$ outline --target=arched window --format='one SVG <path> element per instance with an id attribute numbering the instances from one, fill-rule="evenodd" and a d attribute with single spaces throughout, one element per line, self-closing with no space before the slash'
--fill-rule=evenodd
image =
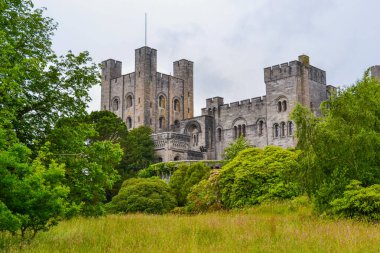
<path id="1" fill-rule="evenodd" d="M 166 102 L 166 100 L 164 96 L 162 95 L 160 96 L 159 97 L 159 107 L 164 108 L 165 108 Z"/>
<path id="2" fill-rule="evenodd" d="M 293 122 L 289 121 L 288 124 L 288 135 L 291 136 L 293 135 Z"/>
<path id="3" fill-rule="evenodd" d="M 163 162 L 163 161 L 162 157 L 158 157 L 157 160 L 159 162 Z"/>
<path id="4" fill-rule="evenodd" d="M 132 128 L 132 121 L 131 117 L 127 117 L 127 128 L 130 129 Z"/>
<path id="5" fill-rule="evenodd" d="M 129 108 L 133 106 L 133 100 L 132 95 L 128 95 L 126 99 L 126 108 Z"/>
<path id="6" fill-rule="evenodd" d="M 282 103 L 282 110 L 285 111 L 287 110 L 287 102 L 285 99 Z"/>
<path id="7" fill-rule="evenodd" d="M 285 132 L 286 134 L 285 127 L 285 122 L 281 122 L 281 130 L 280 128 L 281 132 L 281 137 L 285 137 Z"/>
<path id="8" fill-rule="evenodd" d="M 113 111 L 117 111 L 119 108 L 119 98 L 114 98 L 112 104 L 112 109 Z"/>
<path id="9" fill-rule="evenodd" d="M 258 132 L 259 136 L 263 135 L 264 123 L 262 120 L 260 120 L 258 126 Z"/>
<path id="10" fill-rule="evenodd" d="M 215 118 L 215 116 L 216 108 L 214 106 L 212 113 Z"/>
<path id="11" fill-rule="evenodd" d="M 242 126 L 240 125 L 238 125 L 238 136 L 239 138 L 242 134 Z"/>
<path id="12" fill-rule="evenodd" d="M 234 138 L 236 139 L 238 136 L 237 130 L 237 126 L 234 126 Z"/>
<path id="13" fill-rule="evenodd" d="M 159 128 L 164 128 L 165 126 L 165 118 L 164 117 L 160 117 L 159 120 Z"/>
<path id="14" fill-rule="evenodd" d="M 222 130 L 223 129 L 219 128 L 217 130 L 218 141 L 221 141 L 222 139 Z"/>
<path id="15" fill-rule="evenodd" d="M 179 161 L 180 159 L 180 158 L 177 154 L 174 158 L 174 161 Z"/>
<path id="16" fill-rule="evenodd" d="M 273 125 L 273 132 L 274 138 L 278 138 L 279 136 L 279 126 L 277 123 Z"/>
<path id="17" fill-rule="evenodd" d="M 180 101 L 177 99 L 175 99 L 174 102 L 174 111 L 175 111 L 179 112 L 180 110 Z"/>
<path id="18" fill-rule="evenodd" d="M 245 137 L 246 135 L 246 126 L 244 123 L 242 126 L 242 136 Z"/>
<path id="19" fill-rule="evenodd" d="M 282 105 L 281 101 L 278 101 L 278 112 L 281 112 L 282 110 Z"/>

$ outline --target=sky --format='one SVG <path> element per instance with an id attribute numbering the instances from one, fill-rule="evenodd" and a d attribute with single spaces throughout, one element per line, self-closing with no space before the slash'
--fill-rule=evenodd
<path id="1" fill-rule="evenodd" d="M 194 62 L 194 90 L 195 116 L 200 115 L 201 108 L 205 107 L 205 99 L 217 96 L 224 97 L 224 102 L 227 103 L 265 95 L 264 68 L 298 59 L 299 55 L 305 54 L 309 56 L 311 65 L 327 71 L 327 84 L 343 87 L 351 85 L 361 78 L 367 68 L 374 65 L 380 65 L 380 1 L 376 0 L 216 0 L 35 0 L 36 7 L 47 7 L 45 14 L 60 24 L 53 38 L 53 47 L 57 54 L 65 54 L 69 49 L 74 52 L 89 51 L 95 63 L 111 58 L 123 62 L 123 75 L 134 71 L 134 50 L 145 45 L 145 12 L 148 16 L 147 28 L 147 46 L 157 49 L 158 72 L 171 74 L 174 60 L 187 59 Z M 90 90 L 92 101 L 89 105 L 89 111 L 100 110 L 100 85 Z"/>

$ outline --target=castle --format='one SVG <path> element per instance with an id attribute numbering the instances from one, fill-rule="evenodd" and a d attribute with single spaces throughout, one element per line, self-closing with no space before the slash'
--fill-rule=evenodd
<path id="1" fill-rule="evenodd" d="M 154 133 L 152 137 L 154 141 L 158 161 L 193 160 L 221 160 L 224 149 L 239 136 L 243 135 L 252 146 L 263 147 L 270 145 L 285 147 L 293 147 L 296 143 L 294 135 L 294 124 L 289 118 L 290 113 L 297 103 L 307 107 L 316 115 L 320 114 L 319 107 L 322 101 L 326 100 L 335 89 L 332 85 L 326 85 L 326 72 L 309 64 L 309 56 L 303 55 L 299 56 L 297 60 L 263 69 L 267 95 L 226 104 L 221 96 L 206 99 L 206 107 L 202 109 L 202 115 L 197 117 L 193 116 L 194 101 L 193 90 L 193 62 L 184 59 L 173 62 L 173 76 L 157 72 L 157 50 L 146 46 L 135 50 L 135 72 L 122 75 L 122 62 L 111 59 L 102 62 L 101 110 L 111 110 L 124 121 L 129 130 L 143 125 L 151 127 Z M 373 74 L 380 77 L 380 66 L 376 66 L 371 69 Z"/>

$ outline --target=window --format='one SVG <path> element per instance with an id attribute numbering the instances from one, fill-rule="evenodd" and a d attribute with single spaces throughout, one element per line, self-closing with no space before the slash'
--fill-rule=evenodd
<path id="1" fill-rule="evenodd" d="M 216 108 L 214 106 L 212 114 L 215 118 L 215 116 Z"/>
<path id="2" fill-rule="evenodd" d="M 128 117 L 127 120 L 127 128 L 130 129 L 132 128 L 132 121 L 131 117 Z"/>
<path id="3" fill-rule="evenodd" d="M 180 159 L 180 157 L 178 155 L 174 157 L 174 161 L 179 161 Z"/>
<path id="4" fill-rule="evenodd" d="M 179 120 L 175 120 L 174 122 L 174 126 L 177 128 L 181 127 L 180 126 L 180 124 Z"/>
<path id="5" fill-rule="evenodd" d="M 160 117 L 159 120 L 159 128 L 161 129 L 165 127 L 165 118 L 164 117 Z"/>
<path id="6" fill-rule="evenodd" d="M 258 126 L 258 132 L 259 136 L 263 135 L 264 122 L 261 120 L 260 119 Z"/>
<path id="7" fill-rule="evenodd" d="M 218 141 L 221 141 L 222 139 L 222 130 L 223 129 L 219 128 L 217 130 Z"/>
<path id="8" fill-rule="evenodd" d="M 126 99 L 126 108 L 129 108 L 133 106 L 133 100 L 132 95 L 128 95 Z"/>
<path id="9" fill-rule="evenodd" d="M 179 112 L 180 110 L 180 101 L 177 99 L 175 99 L 174 102 L 174 111 L 175 111 Z"/>
<path id="10" fill-rule="evenodd" d="M 285 99 L 282 103 L 282 110 L 285 111 L 287 110 L 287 102 Z"/>
<path id="11" fill-rule="evenodd" d="M 162 157 L 158 157 L 157 160 L 159 162 L 163 162 L 163 161 Z"/>
<path id="12" fill-rule="evenodd" d="M 162 95 L 160 96 L 159 97 L 159 107 L 164 108 L 165 108 L 166 101 L 164 96 Z"/>
<path id="13" fill-rule="evenodd" d="M 119 98 L 114 98 L 112 103 L 112 107 L 113 111 L 117 111 L 119 108 Z"/>
<path id="14" fill-rule="evenodd" d="M 242 126 L 242 136 L 245 137 L 246 135 L 246 126 L 244 123 Z"/>
<path id="15" fill-rule="evenodd" d="M 281 112 L 282 110 L 282 105 L 281 101 L 278 101 L 278 112 Z"/>
<path id="16" fill-rule="evenodd" d="M 234 126 L 234 138 L 236 139 L 238 137 L 237 132 L 237 126 Z"/>
<path id="17" fill-rule="evenodd" d="M 278 124 L 274 124 L 273 127 L 273 132 L 274 138 L 278 138 L 279 136 L 279 125 Z"/>
<path id="18" fill-rule="evenodd" d="M 291 136 L 293 135 L 293 122 L 289 121 L 288 124 L 288 135 Z"/>
<path id="19" fill-rule="evenodd" d="M 281 122 L 281 130 L 280 128 L 281 132 L 281 137 L 285 137 L 285 132 L 286 134 L 285 127 L 285 122 Z"/>

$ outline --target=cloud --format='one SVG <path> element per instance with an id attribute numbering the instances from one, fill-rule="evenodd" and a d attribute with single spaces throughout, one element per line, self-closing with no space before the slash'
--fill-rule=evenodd
<path id="1" fill-rule="evenodd" d="M 193 61 L 195 66 L 195 114 L 200 115 L 200 108 L 205 105 L 205 97 L 223 96 L 227 102 L 265 95 L 265 85 L 263 79 L 263 68 L 297 59 L 299 54 L 309 54 L 312 65 L 327 70 L 327 83 L 335 85 L 349 85 L 356 81 L 367 67 L 380 63 L 379 54 L 379 46 L 380 2 L 376 0 L 357 1 L 353 0 L 284 0 L 280 1 L 270 0 L 207 0 L 138 0 L 114 0 L 110 1 L 94 0 L 51 0 L 38 2 L 38 6 L 45 5 L 48 9 L 47 14 L 57 20 L 60 24 L 54 40 L 54 48 L 60 54 L 70 49 L 77 51 L 88 50 L 97 62 L 110 58 L 123 60 L 123 73 L 134 71 L 134 49 L 144 46 L 144 13 L 148 12 L 148 46 L 158 49 L 158 70 L 165 73 L 172 73 L 172 62 L 184 58 Z M 99 109 L 100 99 L 100 87 L 90 91 L 94 101 L 90 106 L 93 111 Z"/>

